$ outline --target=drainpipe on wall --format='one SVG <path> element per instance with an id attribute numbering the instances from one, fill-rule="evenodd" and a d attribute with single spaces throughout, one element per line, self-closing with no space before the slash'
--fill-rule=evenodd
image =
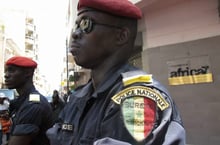
<path id="1" fill-rule="evenodd" d="M 220 16 L 220 0 L 218 0 L 218 8 L 219 18 Z"/>

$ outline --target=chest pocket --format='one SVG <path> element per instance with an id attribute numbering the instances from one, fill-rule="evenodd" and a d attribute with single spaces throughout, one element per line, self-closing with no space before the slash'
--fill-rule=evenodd
<path id="1" fill-rule="evenodd" d="M 62 144 L 69 145 L 71 145 L 72 142 L 74 137 L 73 136 L 73 132 L 67 131 L 62 131 L 62 136 L 61 137 L 63 138 L 61 138 L 58 136 L 60 139 Z"/>

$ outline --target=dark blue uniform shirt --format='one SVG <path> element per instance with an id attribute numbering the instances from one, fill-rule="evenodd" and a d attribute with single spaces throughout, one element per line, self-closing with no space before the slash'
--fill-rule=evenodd
<path id="1" fill-rule="evenodd" d="M 112 70 L 106 76 L 106 78 L 99 87 L 95 91 L 93 88 L 92 82 L 90 81 L 85 85 L 76 89 L 74 93 L 72 94 L 70 102 L 66 106 L 60 115 L 62 122 L 58 123 L 52 128 L 47 131 L 47 134 L 51 141 L 51 145 L 91 145 L 95 142 L 107 137 L 122 142 L 129 143 L 133 145 L 139 145 L 137 144 L 146 145 L 185 145 L 185 131 L 182 125 L 181 119 L 177 110 L 174 103 L 169 95 L 162 85 L 160 85 L 155 79 L 152 83 L 140 82 L 133 82 L 126 86 L 123 83 L 123 79 L 127 77 L 134 76 L 141 74 L 145 74 L 144 72 L 132 66 L 126 64 L 118 69 Z M 126 127 L 122 113 L 122 109 L 120 104 L 115 103 L 111 98 L 121 91 L 133 86 L 145 87 L 157 90 L 169 105 L 168 107 L 163 110 L 157 108 L 153 110 L 156 114 L 152 129 L 146 137 L 140 141 L 136 140 Z M 137 126 L 134 122 L 133 124 Z"/>
<path id="2" fill-rule="evenodd" d="M 11 101 L 10 108 L 10 112 L 12 119 L 13 125 L 12 123 L 11 131 L 11 135 L 14 136 L 37 135 L 36 136 L 31 143 L 31 145 L 49 145 L 49 141 L 46 136 L 46 130 L 51 127 L 52 127 L 52 111 L 51 107 L 46 98 L 39 93 L 35 88 L 31 88 L 33 89 L 29 93 L 24 96 L 20 96 L 14 100 Z"/>

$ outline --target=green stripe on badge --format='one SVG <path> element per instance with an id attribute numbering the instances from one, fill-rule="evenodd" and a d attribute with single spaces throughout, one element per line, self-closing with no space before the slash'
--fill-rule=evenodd
<path id="1" fill-rule="evenodd" d="M 131 104 L 134 104 L 134 98 L 128 98 L 130 99 L 126 99 L 123 103 L 122 111 L 124 119 L 124 124 L 125 122 L 126 127 L 132 136 L 134 136 L 134 111 L 133 106 L 131 109 Z"/>

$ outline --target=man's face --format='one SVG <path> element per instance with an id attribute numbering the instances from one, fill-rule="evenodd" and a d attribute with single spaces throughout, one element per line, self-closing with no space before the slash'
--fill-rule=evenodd
<path id="1" fill-rule="evenodd" d="M 57 91 L 54 91 L 52 96 L 53 102 L 58 102 L 59 98 L 59 95 Z"/>
<path id="2" fill-rule="evenodd" d="M 95 11 L 84 11 L 78 15 L 76 22 L 76 27 L 72 34 L 72 38 L 71 49 L 70 51 L 74 57 L 76 64 L 86 68 L 92 69 L 99 66 L 110 56 L 114 53 L 113 49 L 115 46 L 116 40 L 115 42 L 116 37 L 115 35 L 118 28 L 116 27 L 112 27 L 106 25 L 115 25 L 114 24 L 114 20 L 112 17 L 111 19 L 109 15 L 99 12 Z M 103 24 L 107 24 L 105 25 L 101 25 Z"/>
<path id="3" fill-rule="evenodd" d="M 59 96 L 55 95 L 56 96 L 52 96 L 52 101 L 55 103 L 59 102 Z"/>
<path id="4" fill-rule="evenodd" d="M 13 65 L 6 65 L 5 68 L 5 85 L 10 89 L 15 89 L 23 86 L 27 79 L 26 74 L 23 68 Z"/>

